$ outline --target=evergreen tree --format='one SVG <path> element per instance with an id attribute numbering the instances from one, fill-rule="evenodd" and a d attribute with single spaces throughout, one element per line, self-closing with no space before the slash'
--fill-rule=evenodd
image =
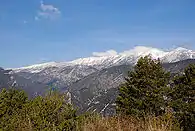
<path id="1" fill-rule="evenodd" d="M 178 76 L 174 79 L 174 83 L 173 90 L 170 94 L 172 101 L 172 107 L 175 113 L 176 118 L 181 122 L 181 126 L 185 129 L 183 130 L 190 130 L 188 129 L 195 130 L 195 64 L 193 65 L 188 65 L 190 66 L 186 68 L 183 75 L 182 76 Z"/>
<path id="2" fill-rule="evenodd" d="M 166 96 L 166 89 L 168 89 L 168 85 L 170 76 L 170 74 L 166 72 L 163 68 L 161 63 L 159 59 L 157 60 L 153 60 L 150 56 L 146 56 L 139 59 L 133 70 L 128 72 L 128 77 L 125 78 L 125 82 L 119 87 L 119 95 L 116 101 L 117 105 L 117 112 L 122 114 L 129 115 L 141 116 L 148 115 L 160 115 L 164 113 L 165 112 L 166 102 L 165 100 Z"/>

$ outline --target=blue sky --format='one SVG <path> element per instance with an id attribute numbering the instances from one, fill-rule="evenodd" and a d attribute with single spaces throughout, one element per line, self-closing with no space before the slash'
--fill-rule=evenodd
<path id="1" fill-rule="evenodd" d="M 178 46 L 182 46 L 195 49 L 195 0 L 46 0 L 42 1 L 38 0 L 1 0 L 0 9 L 0 67 L 8 68 L 9 67 L 19 67 L 49 61 L 67 61 L 82 57 L 86 57 L 91 56 L 93 52 L 100 52 L 112 49 L 118 52 L 130 49 L 137 45 L 148 46 L 165 49 L 173 48 Z"/>

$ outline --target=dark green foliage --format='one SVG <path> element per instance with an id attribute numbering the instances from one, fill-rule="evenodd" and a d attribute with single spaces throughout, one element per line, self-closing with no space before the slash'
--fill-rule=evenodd
<path id="1" fill-rule="evenodd" d="M 62 97 L 59 93 L 53 92 L 55 93 L 50 94 L 45 97 L 38 97 L 32 100 L 27 104 L 26 105 L 25 111 L 27 112 L 25 117 L 28 118 L 31 124 L 31 127 L 36 130 L 57 130 L 55 129 L 62 130 L 73 130 L 74 126 L 74 122 L 76 118 L 75 112 L 76 114 L 76 112 L 71 105 L 67 104 L 66 99 L 66 98 L 63 94 Z"/>
<path id="2" fill-rule="evenodd" d="M 28 99 L 26 95 L 23 91 L 19 91 L 13 88 L 8 89 L 10 90 L 3 89 L 0 94 L 0 129 L 3 128 L 5 130 L 11 129 L 9 127 L 13 125 L 16 121 L 17 120 L 13 117 L 19 114 L 20 110 L 22 110 L 24 105 L 26 104 Z"/>
<path id="3" fill-rule="evenodd" d="M 127 78 L 125 78 L 125 83 L 123 83 L 119 89 L 119 95 L 116 102 L 117 104 L 117 112 L 120 113 L 128 115 L 142 116 L 149 115 L 160 115 L 164 113 L 165 112 L 166 102 L 164 98 L 166 94 L 166 90 L 169 89 L 167 85 L 168 85 L 169 80 L 170 76 L 163 68 L 161 64 L 160 60 L 152 60 L 151 56 L 147 56 L 143 58 L 140 58 L 134 68 L 134 70 L 129 72 Z"/>
<path id="4" fill-rule="evenodd" d="M 176 115 L 175 115 L 178 120 L 180 120 L 182 128 L 183 126 L 185 130 L 190 129 L 195 130 L 195 64 L 193 65 L 191 65 L 185 69 L 184 74 L 181 76 L 176 77 L 174 80 L 174 84 L 172 92 L 170 94 L 172 101 L 171 105 Z"/>
<path id="5" fill-rule="evenodd" d="M 72 105 L 68 104 L 67 100 L 66 95 L 60 94 L 57 92 L 50 92 L 44 97 L 39 96 L 31 100 L 27 100 L 27 98 L 24 93 L 16 90 L 11 89 L 7 91 L 3 90 L 0 95 L 0 114 L 1 112 L 0 121 L 0 130 L 26 130 L 43 130 L 47 131 L 52 130 L 50 131 L 57 130 L 67 130 L 67 131 L 76 129 L 76 120 L 77 122 L 76 110 L 73 109 Z"/>

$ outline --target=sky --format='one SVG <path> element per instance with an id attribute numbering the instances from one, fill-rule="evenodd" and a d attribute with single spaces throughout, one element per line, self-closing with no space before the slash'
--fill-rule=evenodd
<path id="1" fill-rule="evenodd" d="M 181 46 L 195 50 L 195 0 L 46 0 L 42 1 L 38 0 L 0 0 L 0 67 L 9 68 L 13 68 L 51 61 L 68 61 L 83 57 L 88 57 L 99 52 L 113 51 L 120 52 L 131 49 L 136 46 L 146 46 L 163 49 L 169 49 Z"/>

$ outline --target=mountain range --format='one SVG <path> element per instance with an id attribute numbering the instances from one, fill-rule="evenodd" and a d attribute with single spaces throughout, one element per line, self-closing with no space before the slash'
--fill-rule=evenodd
<path id="1" fill-rule="evenodd" d="M 148 55 L 155 59 L 159 58 L 163 63 L 163 67 L 168 71 L 175 73 L 181 72 L 187 65 L 191 63 L 195 63 L 195 52 L 191 50 L 180 47 L 169 51 L 165 51 L 155 48 L 138 46 L 133 49 L 117 54 L 112 54 L 104 56 L 97 56 L 85 58 L 82 58 L 68 62 L 52 62 L 40 64 L 24 67 L 12 69 L 8 71 L 1 69 L 1 71 L 7 72 L 7 76 L 3 73 L 6 77 L 11 78 L 11 76 L 15 76 L 15 78 L 19 78 L 23 79 L 24 83 L 28 82 L 32 83 L 31 86 L 23 84 L 23 88 L 27 90 L 29 94 L 30 93 L 43 93 L 49 86 L 53 86 L 58 87 L 61 92 L 65 92 L 66 91 L 70 92 L 71 96 L 72 103 L 79 107 L 81 112 L 88 111 L 96 111 L 101 113 L 105 115 L 109 115 L 115 113 L 115 99 L 117 95 L 117 88 L 124 80 L 124 78 L 129 70 L 133 69 L 132 68 L 140 57 Z M 17 83 L 20 87 L 21 83 Z"/>

